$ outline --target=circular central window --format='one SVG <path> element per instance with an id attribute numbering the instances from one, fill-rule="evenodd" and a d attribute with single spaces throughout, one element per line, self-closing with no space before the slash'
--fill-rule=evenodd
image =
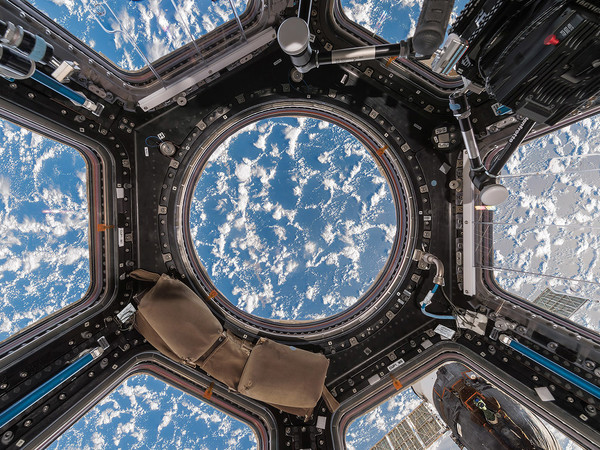
<path id="1" fill-rule="evenodd" d="M 348 131 L 326 121 L 302 117 L 273 117 L 252 123 L 228 138 L 213 152 L 202 171 L 196 185 L 190 211 L 190 229 L 194 248 L 214 286 L 234 305 L 252 315 L 271 320 L 316 320 L 337 314 L 353 306 L 375 281 L 388 260 L 396 233 L 396 210 L 389 185 L 369 151 Z"/>

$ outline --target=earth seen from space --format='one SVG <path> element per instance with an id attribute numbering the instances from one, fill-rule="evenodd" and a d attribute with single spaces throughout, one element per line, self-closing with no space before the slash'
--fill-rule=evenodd
<path id="1" fill-rule="evenodd" d="M 390 193 L 371 156 L 344 131 L 315 119 L 287 118 L 254 123 L 223 147 L 199 180 L 191 225 L 198 254 L 218 288 L 241 309 L 271 319 L 313 319 L 337 313 L 352 305 L 374 281 L 386 261 L 396 225 Z M 0 334 L 2 340 L 83 297 L 90 284 L 86 163 L 77 151 L 5 121 L 0 121 Z M 496 211 L 495 277 L 503 288 L 527 298 L 535 296 L 544 281 L 556 290 L 590 299 L 572 319 L 598 331 L 600 318 L 595 280 L 599 279 L 597 224 L 599 203 L 598 178 L 598 121 L 597 117 L 548 137 L 517 153 L 507 166 L 505 181 L 512 191 L 530 190 L 511 197 L 508 209 Z M 51 445 L 53 449 L 187 448 L 200 449 L 255 449 L 258 441 L 250 427 L 146 373 L 128 378 Z M 137 70 L 234 17 L 229 2 L 205 0 L 31 0 L 32 4 L 124 70 Z M 422 2 L 415 0 L 341 0 L 345 15 L 391 42 L 407 38 L 414 30 Z M 421 402 L 409 388 L 351 423 L 345 436 L 348 449 L 369 449 Z M 568 275 L 582 281 L 561 284 L 555 277 L 564 258 L 569 258 Z M 446 433 L 431 448 L 457 448 Z M 577 449 L 571 441 L 559 436 L 562 448 Z M 239 15 L 246 9 L 245 1 L 233 1 Z M 215 190 L 216 197 L 203 199 L 200 190 Z M 245 143 L 247 155 L 235 149 L 235 143 Z M 454 17 L 467 1 L 456 1 Z M 208 219 L 217 221 L 216 228 L 208 225 Z M 297 277 L 301 272 L 310 275 L 305 280 Z M 536 276 L 542 270 L 551 277 Z"/>

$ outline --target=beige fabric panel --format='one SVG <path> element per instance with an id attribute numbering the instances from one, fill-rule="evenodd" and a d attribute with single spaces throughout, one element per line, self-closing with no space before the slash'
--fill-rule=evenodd
<path id="1" fill-rule="evenodd" d="M 180 360 L 191 363 L 196 361 L 209 350 L 222 334 L 223 330 L 221 325 L 205 303 L 190 289 L 182 283 L 163 274 L 153 288 L 145 294 L 140 303 L 138 311 L 154 331 Z"/>
<path id="2" fill-rule="evenodd" d="M 136 269 L 129 274 L 130 277 L 137 280 L 142 281 L 154 282 L 155 284 L 160 278 L 160 274 L 159 274 L 142 269 Z"/>
<path id="3" fill-rule="evenodd" d="M 166 356 L 176 361 L 182 362 L 181 358 L 177 356 L 147 322 L 143 315 L 137 312 L 134 318 L 134 325 L 136 329 L 141 333 L 148 342 Z"/>
<path id="4" fill-rule="evenodd" d="M 243 345 L 243 341 L 233 335 L 229 335 L 226 331 L 224 339 L 216 349 L 203 360 L 197 362 L 198 366 L 216 379 L 222 382 L 232 389 L 237 390 L 242 373 L 251 352 Z"/>
<path id="5" fill-rule="evenodd" d="M 264 338 L 260 339 L 255 346 L 223 330 L 222 326 L 204 302 L 190 289 L 181 282 L 162 274 L 154 287 L 145 294 L 140 302 L 135 318 L 135 327 L 147 340 L 163 354 L 174 360 L 198 366 L 220 382 L 248 397 L 267 403 L 286 412 L 301 416 L 309 415 L 321 396 L 329 362 L 323 355 L 289 347 Z M 139 272 L 138 278 L 150 281 L 151 273 Z"/>
<path id="6" fill-rule="evenodd" d="M 241 393 L 257 400 L 284 407 L 301 408 L 313 408 L 321 396 L 329 362 L 323 355 L 292 348 L 267 339 L 260 339 L 252 351 L 241 377 L 238 390 Z"/>
<path id="7" fill-rule="evenodd" d="M 302 417 L 306 417 L 311 415 L 313 413 L 314 407 L 308 408 L 296 408 L 285 406 L 273 404 L 269 404 L 275 408 L 287 413 Z"/>

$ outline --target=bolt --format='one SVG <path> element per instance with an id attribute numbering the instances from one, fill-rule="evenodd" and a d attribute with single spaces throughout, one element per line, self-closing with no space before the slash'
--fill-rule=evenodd
<path id="1" fill-rule="evenodd" d="M 33 423 L 32 420 L 29 419 L 25 421 L 24 424 L 25 427 L 30 427 L 32 424 Z"/>
<path id="2" fill-rule="evenodd" d="M 574 403 L 574 401 L 573 397 L 568 396 L 566 400 L 568 401 L 566 402 L 573 403 Z"/>
<path id="3" fill-rule="evenodd" d="M 7 388 L 9 386 L 5 383 L 1 383 L 3 384 L 0 384 L 0 389 L 3 390 Z"/>
<path id="4" fill-rule="evenodd" d="M 12 89 L 16 89 L 17 88 L 17 84 L 16 83 L 12 83 L 8 86 Z"/>
<path id="5" fill-rule="evenodd" d="M 31 99 L 35 98 L 35 94 L 31 93 L 28 93 L 28 97 Z"/>
<path id="6" fill-rule="evenodd" d="M 586 360 L 585 363 L 585 367 L 589 370 L 593 370 L 595 367 L 596 366 L 595 362 L 594 362 L 590 360 Z"/>
<path id="7" fill-rule="evenodd" d="M 592 405 L 588 404 L 585 408 L 586 412 L 591 416 L 595 416 L 597 411 L 596 412 L 596 408 Z"/>
<path id="8" fill-rule="evenodd" d="M 28 374 L 26 373 L 28 372 L 23 372 L 25 371 L 21 372 L 19 373 L 21 374 L 19 374 L 21 378 L 26 378 Z"/>
<path id="9" fill-rule="evenodd" d="M 48 412 L 50 408 L 49 405 L 45 405 L 42 409 L 43 414 L 44 413 L 47 413 Z"/>
<path id="10" fill-rule="evenodd" d="M 6 445 L 10 443 L 12 440 L 14 436 L 14 433 L 11 431 L 6 431 L 2 436 L 1 440 L 2 444 Z"/>
<path id="11" fill-rule="evenodd" d="M 66 399 L 66 394 L 62 393 L 61 393 L 58 398 L 62 401 Z"/>
<path id="12" fill-rule="evenodd" d="M 88 377 L 91 378 L 94 376 L 94 372 L 92 371 L 88 373 Z"/>

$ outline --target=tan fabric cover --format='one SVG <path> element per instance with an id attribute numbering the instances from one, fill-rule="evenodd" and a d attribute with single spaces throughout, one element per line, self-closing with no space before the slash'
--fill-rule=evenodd
<path id="1" fill-rule="evenodd" d="M 190 289 L 181 282 L 162 274 L 154 287 L 143 296 L 135 316 L 135 327 L 147 340 L 163 354 L 175 360 L 200 367 L 213 377 L 244 395 L 269 404 L 281 410 L 300 416 L 310 416 L 324 389 L 324 383 L 329 362 L 323 355 L 289 347 L 261 337 L 255 347 L 230 333 L 224 332 L 222 326 L 204 302 Z M 154 274 L 144 271 L 136 271 L 135 278 L 151 282 Z M 335 401 L 327 391 L 331 400 Z"/>
<path id="2" fill-rule="evenodd" d="M 232 389 L 237 390 L 242 372 L 250 355 L 250 351 L 244 346 L 242 340 L 231 334 L 225 333 L 225 338 L 214 351 L 207 356 L 206 359 L 197 361 L 198 366 L 216 379 L 222 382 Z"/>
<path id="3" fill-rule="evenodd" d="M 278 405 L 270 403 L 271 406 L 284 412 L 298 416 L 302 417 L 306 417 L 311 415 L 314 409 L 314 407 L 308 408 L 295 408 L 286 406 Z"/>
<path id="4" fill-rule="evenodd" d="M 136 317 L 136 323 L 147 324 L 153 331 L 151 338 L 138 328 L 139 332 L 162 352 L 161 347 L 166 348 L 176 355 L 178 360 L 189 363 L 195 362 L 211 348 L 219 338 L 223 331 L 221 324 L 212 313 L 208 307 L 194 292 L 181 282 L 163 274 L 153 288 L 144 295 L 138 307 L 137 315 L 142 318 Z M 162 340 L 162 344 L 157 341 L 157 336 Z M 154 339 L 157 343 L 150 341 Z"/>
<path id="5" fill-rule="evenodd" d="M 252 351 L 240 379 L 238 391 L 246 396 L 281 407 L 304 408 L 314 408 L 321 395 L 329 362 L 323 355 L 293 348 L 265 339 L 260 339 Z"/>
<path id="6" fill-rule="evenodd" d="M 142 281 L 147 281 L 156 283 L 160 278 L 160 274 L 142 269 L 137 269 L 133 271 L 129 274 L 131 278 Z"/>
<path id="7" fill-rule="evenodd" d="M 134 325 L 137 330 L 146 338 L 146 340 L 163 354 L 168 357 L 174 360 L 178 361 L 182 361 L 169 347 L 164 341 L 154 330 L 148 323 L 142 315 L 136 313 L 134 317 Z"/>

